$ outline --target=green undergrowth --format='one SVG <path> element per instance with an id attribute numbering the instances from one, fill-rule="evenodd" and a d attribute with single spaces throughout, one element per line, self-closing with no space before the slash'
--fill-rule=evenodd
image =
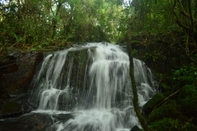
<path id="1" fill-rule="evenodd" d="M 151 130 L 156 131 L 193 131 L 197 129 L 197 121 L 196 123 L 197 117 L 196 113 L 197 111 L 197 103 L 196 105 L 197 99 L 197 66 L 193 63 L 192 63 L 188 65 L 179 69 L 173 71 L 172 76 L 170 76 L 171 80 L 168 79 L 168 84 L 166 84 L 162 83 L 161 86 L 162 90 L 160 94 L 164 96 L 165 98 L 159 105 L 157 104 L 150 114 L 148 116 L 148 122 Z"/>

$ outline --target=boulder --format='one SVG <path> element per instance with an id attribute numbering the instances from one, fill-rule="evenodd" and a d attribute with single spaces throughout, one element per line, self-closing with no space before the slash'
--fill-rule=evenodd
<path id="1" fill-rule="evenodd" d="M 14 94 L 20 94 L 25 92 L 26 90 L 27 92 L 28 87 L 30 84 L 35 73 L 37 65 L 42 61 L 43 55 L 42 53 L 28 53 L 26 54 L 17 55 L 21 57 L 17 57 L 19 58 L 12 56 L 7 57 L 9 58 L 5 63 L 5 60 L 1 60 L 0 65 L 1 66 L 0 71 L 0 83 L 1 81 L 0 88 L 1 92 L 5 93 L 9 95 Z"/>
<path id="2" fill-rule="evenodd" d="M 9 131 L 45 131 L 47 127 L 49 127 L 53 122 L 53 121 L 50 115 L 44 114 L 26 114 L 26 115 L 16 118 L 12 119 L 8 119 L 3 121 L 0 121 L 0 130 Z"/>
<path id="3" fill-rule="evenodd" d="M 141 131 L 141 129 L 136 125 L 129 131 Z"/>
<path id="4" fill-rule="evenodd" d="M 175 100 L 169 100 L 165 101 L 162 105 L 162 106 L 157 107 L 159 108 L 153 109 L 155 110 L 151 112 L 148 118 L 148 122 L 150 123 L 158 121 L 164 118 L 171 118 L 177 120 L 175 119 L 180 120 L 181 120 L 185 119 L 183 115 L 180 112 L 180 107 L 176 102 Z"/>
<path id="5" fill-rule="evenodd" d="M 164 95 L 157 93 L 159 94 L 155 94 L 152 98 L 152 99 L 147 102 L 143 107 L 142 110 L 144 114 L 148 116 L 155 107 L 157 105 L 163 100 L 164 100 L 165 96 L 162 96 Z"/>
<path id="6" fill-rule="evenodd" d="M 18 115 L 22 113 L 22 112 L 21 108 L 20 103 L 13 101 L 9 102 L 4 102 L 1 109 L 1 113 L 0 111 L 1 115 L 0 116 L 3 117 L 17 116 Z"/>
<path id="7" fill-rule="evenodd" d="M 26 112 L 30 110 L 28 104 L 27 106 L 28 91 L 31 87 L 30 85 L 31 83 L 37 67 L 42 60 L 43 58 L 43 54 L 41 53 L 28 53 L 24 54 L 19 54 L 11 56 L 6 57 L 0 60 L 0 91 L 1 95 L 0 96 L 0 117 L 14 117 L 22 113 Z"/>
<path id="8" fill-rule="evenodd" d="M 57 127 L 56 126 L 57 124 L 62 122 L 63 123 L 67 121 L 68 120 L 73 118 L 73 115 L 69 114 L 55 114 L 39 113 L 28 113 L 19 117 L 0 120 L 0 130 L 3 131 L 47 131 L 55 131 Z"/>

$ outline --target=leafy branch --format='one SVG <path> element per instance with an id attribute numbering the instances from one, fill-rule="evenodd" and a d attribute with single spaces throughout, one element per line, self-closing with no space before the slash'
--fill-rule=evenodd
<path id="1" fill-rule="evenodd" d="M 173 15 L 174 15 L 176 19 L 176 23 L 187 32 L 188 32 L 191 37 L 194 38 L 195 41 L 197 41 L 197 38 L 196 40 L 195 36 L 197 33 L 197 28 L 196 30 L 197 26 L 196 27 L 197 23 L 197 19 L 195 18 L 194 17 L 192 13 L 192 2 L 191 0 L 187 0 L 185 3 L 179 0 L 174 0 L 173 8 L 172 12 L 173 10 Z"/>

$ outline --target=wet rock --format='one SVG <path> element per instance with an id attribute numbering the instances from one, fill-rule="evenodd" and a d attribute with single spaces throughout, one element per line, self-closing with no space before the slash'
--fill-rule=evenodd
<path id="1" fill-rule="evenodd" d="M 6 56 L 8 57 L 1 58 L 0 63 L 0 90 L 1 98 L 6 99 L 8 98 L 8 94 L 7 94 L 5 86 L 2 85 L 4 84 L 2 84 L 5 78 L 4 78 L 3 74 L 7 74 L 9 73 L 16 72 L 18 69 L 18 67 L 16 63 L 16 58 L 12 56 Z"/>
<path id="2" fill-rule="evenodd" d="M 153 110 L 150 114 L 148 118 L 148 123 L 150 123 L 158 121 L 163 119 L 164 118 L 171 118 L 177 120 L 181 120 L 185 119 L 185 115 L 184 117 L 180 112 L 180 105 L 177 104 L 175 100 L 169 100 L 167 101 L 157 108 Z"/>
<path id="3" fill-rule="evenodd" d="M 13 56 L 7 56 L 1 60 L 0 63 L 0 74 L 5 74 L 14 72 L 18 70 L 18 65 L 17 67 L 16 61 L 17 59 Z"/>
<path id="4" fill-rule="evenodd" d="M 3 65 L 1 69 L 1 74 L 0 72 L 1 79 L 0 77 L 1 82 L 0 86 L 4 89 L 4 93 L 6 91 L 7 94 L 19 94 L 23 92 L 27 91 L 28 88 L 27 88 L 30 84 L 35 73 L 37 65 L 41 62 L 43 55 L 40 53 L 28 53 L 21 56 L 19 57 L 21 58 L 16 58 L 15 59 L 16 60 L 11 60 L 14 59 L 13 57 L 10 58 L 10 61 L 3 63 Z"/>
<path id="5" fill-rule="evenodd" d="M 143 107 L 143 109 L 142 109 L 145 115 L 149 115 L 153 109 L 154 109 L 156 105 L 160 103 L 160 102 L 166 97 L 160 94 L 155 94 L 152 99 L 147 102 Z"/>
<path id="6" fill-rule="evenodd" d="M 27 112 L 31 110 L 26 101 L 27 101 L 28 95 L 28 91 L 31 87 L 30 85 L 34 75 L 37 67 L 42 60 L 43 58 L 43 54 L 41 53 L 28 53 L 24 54 L 20 54 L 12 56 L 9 56 L 1 60 L 0 61 L 0 94 L 1 92 L 0 99 L 0 117 L 15 117 L 22 113 Z"/>
<path id="7" fill-rule="evenodd" d="M 48 127 L 53 123 L 53 121 L 50 115 L 44 114 L 27 114 L 18 118 L 13 119 L 9 119 L 0 121 L 0 130 L 5 131 L 45 131 L 47 128 Z"/>
<path id="8" fill-rule="evenodd" d="M 1 113 L 0 117 L 11 117 L 16 116 L 22 113 L 20 104 L 14 101 L 10 101 L 12 102 L 6 102 L 2 105 L 1 112 Z"/>
<path id="9" fill-rule="evenodd" d="M 65 122 L 70 119 L 73 119 L 75 117 L 71 114 L 61 114 L 53 116 L 53 117 L 59 121 L 64 122 Z"/>
<path id="10" fill-rule="evenodd" d="M 141 129 L 136 125 L 129 131 L 141 131 Z"/>

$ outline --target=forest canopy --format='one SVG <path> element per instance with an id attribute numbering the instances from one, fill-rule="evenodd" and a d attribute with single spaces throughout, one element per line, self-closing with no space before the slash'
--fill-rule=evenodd
<path id="1" fill-rule="evenodd" d="M 91 42 L 106 41 L 114 43 L 118 43 L 125 40 L 126 31 L 131 30 L 133 35 L 139 34 L 143 32 L 155 34 L 159 32 L 169 32 L 173 30 L 178 30 L 183 29 L 191 37 L 195 35 L 196 31 L 196 23 L 197 13 L 196 9 L 197 3 L 193 0 L 186 2 L 179 0 L 168 0 L 164 1 L 154 0 L 112 0 L 5 0 L 0 2 L 0 27 L 1 31 L 0 40 L 0 45 L 3 47 L 11 46 L 16 47 L 22 44 L 24 48 L 43 48 L 49 45 L 63 45 L 70 42 Z"/>
<path id="2" fill-rule="evenodd" d="M 125 30 L 127 25 L 124 21 L 128 14 L 128 12 L 124 12 L 123 1 L 119 0 L 54 0 L 10 0 L 8 1 L 2 1 L 0 4 L 0 11 L 1 45 L 9 44 L 16 45 L 20 43 L 25 44 L 29 44 L 35 46 L 42 46 L 46 45 L 50 43 L 63 42 L 63 41 L 72 42 L 105 41 L 116 42 L 119 38 L 123 36 L 123 30 Z"/>

